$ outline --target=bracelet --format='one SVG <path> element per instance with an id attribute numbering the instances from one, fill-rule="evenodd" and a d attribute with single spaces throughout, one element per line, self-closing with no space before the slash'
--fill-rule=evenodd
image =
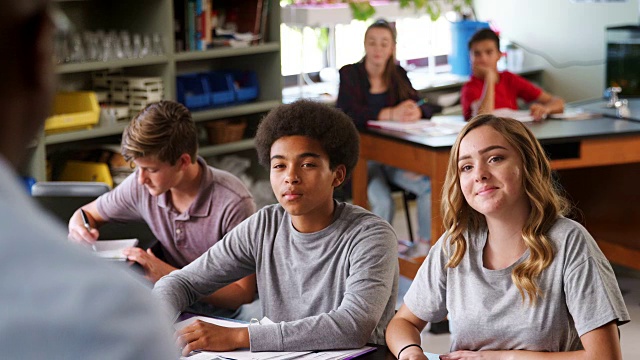
<path id="1" fill-rule="evenodd" d="M 420 345 L 418 344 L 412 343 L 414 344 L 410 344 L 403 347 L 398 353 L 397 359 L 399 360 L 400 358 L 401 353 L 406 349 L 410 347 L 418 347 L 422 352 L 422 349 Z"/>

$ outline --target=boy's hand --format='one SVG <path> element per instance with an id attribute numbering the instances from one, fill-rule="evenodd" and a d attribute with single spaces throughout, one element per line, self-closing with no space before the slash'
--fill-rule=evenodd
<path id="1" fill-rule="evenodd" d="M 475 64 L 473 65 L 472 66 L 472 71 L 475 76 L 486 81 L 488 81 L 492 80 L 495 82 L 497 82 L 499 76 L 497 70 L 493 68 Z"/>
<path id="2" fill-rule="evenodd" d="M 122 254 L 126 256 L 128 260 L 134 261 L 140 264 L 143 268 L 145 272 L 145 277 L 154 284 L 162 277 L 168 274 L 172 271 L 177 269 L 172 266 L 157 258 L 149 248 L 146 252 L 143 249 L 135 247 L 123 249 Z"/>
<path id="3" fill-rule="evenodd" d="M 84 225 L 82 219 L 74 214 L 74 216 L 71 220 L 68 227 L 68 239 L 76 243 L 93 245 L 97 240 L 99 236 L 99 231 L 95 228 L 93 228 L 89 231 Z"/>
<path id="4" fill-rule="evenodd" d="M 177 331 L 176 330 L 177 344 L 182 350 L 182 355 L 186 356 L 192 351 L 202 350 L 213 351 L 231 351 L 240 348 L 250 348 L 248 328 L 226 328 L 199 320 L 195 320 L 193 323 Z"/>
<path id="5" fill-rule="evenodd" d="M 530 113 L 534 120 L 539 120 L 546 119 L 550 112 L 550 110 L 544 105 L 537 103 L 535 103 L 530 106 Z"/>

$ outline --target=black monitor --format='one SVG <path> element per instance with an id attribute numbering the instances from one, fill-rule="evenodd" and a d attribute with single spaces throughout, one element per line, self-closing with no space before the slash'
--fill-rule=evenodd
<path id="1" fill-rule="evenodd" d="M 605 88 L 612 87 L 620 87 L 622 91 L 619 96 L 630 97 L 640 97 L 640 56 L 640 26 L 636 25 L 629 25 L 625 26 L 608 27 L 606 33 L 607 38 L 606 61 L 606 80 Z"/>
<path id="2" fill-rule="evenodd" d="M 51 214 L 60 221 L 66 229 L 69 220 L 75 211 L 82 206 L 87 204 L 94 200 L 99 196 L 100 190 L 94 191 L 83 185 L 75 187 L 71 186 L 67 187 L 67 191 L 63 191 L 63 185 L 59 184 L 51 186 L 41 183 L 37 183 L 32 190 L 33 198 L 43 209 Z M 138 246 L 145 249 L 154 245 L 157 240 L 145 222 L 131 222 L 121 223 L 111 222 L 103 226 L 99 229 L 100 233 L 100 239 L 106 240 L 113 239 L 136 238 L 140 241 Z M 35 187 L 39 184 L 39 188 Z"/>

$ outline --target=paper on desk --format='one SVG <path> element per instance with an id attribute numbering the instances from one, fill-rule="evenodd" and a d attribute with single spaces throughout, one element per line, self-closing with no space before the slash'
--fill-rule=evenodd
<path id="1" fill-rule="evenodd" d="M 535 120 L 531 115 L 529 110 L 515 110 L 507 108 L 500 108 L 495 110 L 491 113 L 498 117 L 512 118 L 519 121 L 524 122 L 531 122 Z"/>
<path id="2" fill-rule="evenodd" d="M 587 112 L 580 109 L 567 109 L 562 113 L 554 114 L 550 114 L 550 118 L 556 119 L 569 120 L 580 120 L 592 118 L 598 116 L 598 114 Z"/>
<path id="3" fill-rule="evenodd" d="M 367 121 L 367 126 L 374 128 L 378 128 L 404 132 L 417 135 L 432 136 L 439 136 L 456 134 L 461 130 L 465 123 L 444 122 L 442 123 L 425 120 L 420 120 L 413 122 L 383 121 L 373 120 Z"/>
<path id="4" fill-rule="evenodd" d="M 132 239 L 108 240 L 101 240 L 96 242 L 95 245 L 96 255 L 99 257 L 108 259 L 113 260 L 118 260 L 123 261 L 128 260 L 126 256 L 121 253 L 123 249 L 131 247 L 135 247 L 138 243 L 138 239 Z"/>
<path id="5" fill-rule="evenodd" d="M 207 351 L 195 352 L 191 355 L 187 357 L 180 357 L 184 360 L 204 360 L 220 358 L 236 360 L 286 360 L 300 357 L 310 353 L 310 351 L 296 352 L 252 352 L 247 349 L 243 349 L 227 352 L 213 352 Z M 217 325 L 225 327 L 249 327 L 248 323 L 199 316 L 198 316 L 174 324 L 175 329 L 180 329 L 192 323 L 197 319 Z M 270 319 L 264 317 L 259 324 L 274 324 Z"/>

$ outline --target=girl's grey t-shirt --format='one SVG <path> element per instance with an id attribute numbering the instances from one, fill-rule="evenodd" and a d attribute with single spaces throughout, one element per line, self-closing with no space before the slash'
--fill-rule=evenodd
<path id="1" fill-rule="evenodd" d="M 504 269 L 490 270 L 484 268 L 482 256 L 487 237 L 487 229 L 467 237 L 467 250 L 460 264 L 454 268 L 445 268 L 449 256 L 443 247 L 450 247 L 444 234 L 430 252 L 404 298 L 405 303 L 412 313 L 424 321 L 437 322 L 449 317 L 452 337 L 451 350 L 522 350 L 556 352 L 580 350 L 582 346 L 579 337 L 586 333 L 612 321 L 622 324 L 628 322 L 630 318 L 611 267 L 594 240 L 585 228 L 570 219 L 559 218 L 547 234 L 554 248 L 554 258 L 550 266 L 543 271 L 537 282 L 544 297 L 538 299 L 536 306 L 530 306 L 528 300 L 523 303 L 520 293 L 511 278 L 512 269 L 529 257 L 529 249 L 512 265 Z"/>

